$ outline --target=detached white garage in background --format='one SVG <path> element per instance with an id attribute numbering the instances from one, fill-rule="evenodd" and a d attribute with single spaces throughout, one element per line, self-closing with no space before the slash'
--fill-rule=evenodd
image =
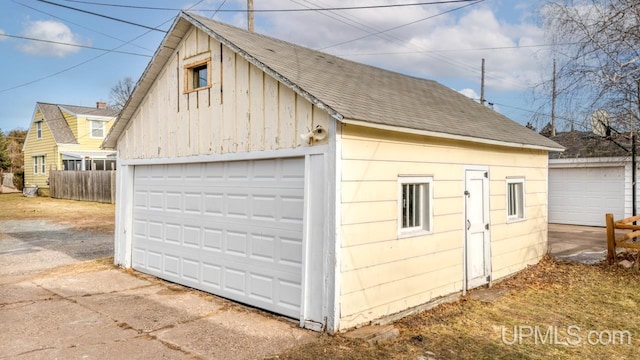
<path id="1" fill-rule="evenodd" d="M 615 219 L 621 219 L 627 216 L 631 216 L 631 162 L 620 158 L 593 158 L 589 159 L 564 159 L 550 160 L 549 171 L 549 223 L 597 226 L 605 226 L 605 213 L 613 213 Z"/>
<path id="2" fill-rule="evenodd" d="M 567 132 L 560 132 L 550 138 L 566 147 L 564 152 L 550 153 L 549 166 L 549 223 L 605 227 L 605 213 L 613 213 L 614 219 L 619 220 L 633 215 L 633 206 L 632 163 L 630 154 L 631 142 L 624 134 L 613 134 L 608 138 L 592 132 L 571 130 Z"/>

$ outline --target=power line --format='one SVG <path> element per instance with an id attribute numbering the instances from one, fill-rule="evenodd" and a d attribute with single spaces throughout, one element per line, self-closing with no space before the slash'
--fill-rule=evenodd
<path id="1" fill-rule="evenodd" d="M 366 38 L 389 32 L 400 28 L 415 24 L 421 22 L 462 9 L 479 3 L 485 0 L 475 0 L 472 3 L 452 9 L 433 15 L 417 20 L 380 31 L 353 39 L 345 41 L 318 49 L 316 50 L 322 50 L 333 47 L 357 41 Z"/>
<path id="2" fill-rule="evenodd" d="M 157 31 L 161 32 L 166 33 L 166 31 L 162 30 L 152 27 L 113 17 L 93 12 L 61 4 L 60 4 L 45 0 L 37 0 L 37 1 L 48 4 L 65 8 L 100 17 L 120 22 L 135 26 L 142 27 L 147 29 L 151 31 Z"/>
<path id="3" fill-rule="evenodd" d="M 19 5 L 49 16 L 60 20 L 66 23 L 74 25 L 104 36 L 121 42 L 126 44 L 126 41 L 116 37 L 100 31 L 90 28 L 69 20 L 57 16 L 50 13 L 33 7 L 16 1 L 14 0 L 10 0 L 14 3 Z M 143 47 L 136 44 L 129 44 L 140 49 L 153 52 L 154 50 Z"/>
<path id="4" fill-rule="evenodd" d="M 342 54 L 340 56 L 367 56 L 388 55 L 411 54 L 429 53 L 452 52 L 480 51 L 506 50 L 511 49 L 517 49 L 515 50 L 530 48 L 536 48 L 551 47 L 561 45 L 572 45 L 576 43 L 565 43 L 563 44 L 549 44 L 527 45 L 506 46 L 500 47 L 471 48 L 449 49 L 435 49 L 419 51 L 393 52 L 360 53 Z"/>
<path id="5" fill-rule="evenodd" d="M 93 47 L 89 46 L 71 43 L 61 42 L 49 40 L 20 36 L 7 34 L 5 33 L 0 33 L 0 37 L 1 36 L 26 40 L 35 41 L 54 44 L 82 48 L 103 51 L 122 54 L 138 56 L 147 57 L 151 57 L 151 55 L 142 54 L 122 51 L 113 50 L 109 49 Z"/>
<path id="6" fill-rule="evenodd" d="M 211 16 L 210 18 L 213 19 L 218 12 L 219 12 L 226 2 L 228 0 L 224 0 L 218 7 Z M 202 9 L 201 11 L 203 11 Z"/>
<path id="7" fill-rule="evenodd" d="M 470 2 L 478 0 L 444 0 L 440 1 L 395 4 L 362 6 L 338 7 L 331 7 L 312 9 L 307 8 L 303 9 L 298 8 L 292 9 L 254 9 L 253 12 L 261 12 L 265 13 L 274 12 L 297 12 L 320 11 L 351 10 L 376 9 L 419 6 Z M 183 9 L 177 8 L 156 7 L 101 3 L 98 2 L 75 0 L 63 0 L 68 2 L 79 3 L 91 5 L 115 7 L 120 8 L 126 8 L 148 10 L 179 11 Z M 247 12 L 247 9 L 229 9 L 227 10 L 214 10 L 220 12 Z M 202 9 L 198 11 L 215 11 Z"/>
<path id="8" fill-rule="evenodd" d="M 404 47 L 416 49 L 415 45 L 410 46 L 404 42 L 404 40 L 387 33 L 381 32 L 374 28 L 352 18 L 338 14 L 334 15 L 355 23 L 361 26 L 353 25 L 328 14 L 321 12 L 322 15 L 326 16 L 350 26 L 357 28 L 366 32 L 372 36 L 377 36 L 391 40 L 399 43 Z M 469 71 L 475 71 L 476 69 L 467 64 L 458 61 L 439 54 L 433 54 L 429 55 L 426 55 L 437 60 L 446 62 L 454 66 L 464 68 Z M 307 0 L 301 0 L 314 6 L 321 7 L 319 5 Z M 450 10 L 449 12 L 464 8 L 465 6 Z M 294 0 L 289 0 L 300 5 L 305 6 Z M 410 24 L 401 25 L 400 27 L 410 25 Z M 440 13 L 432 17 L 441 15 Z"/>
<path id="9" fill-rule="evenodd" d="M 93 57 L 80 63 L 76 64 L 72 66 L 48 75 L 25 83 L 0 90 L 0 93 L 2 93 L 30 85 L 37 82 L 50 78 L 77 68 L 83 65 L 99 58 L 132 42 L 137 40 L 142 37 L 150 33 L 153 30 L 149 30 L 127 42 L 116 47 L 108 51 Z M 158 25 L 158 27 L 162 26 L 171 21 L 175 19 L 173 17 Z M 205 0 L 200 0 L 194 5 L 188 9 L 191 9 L 195 7 Z"/>

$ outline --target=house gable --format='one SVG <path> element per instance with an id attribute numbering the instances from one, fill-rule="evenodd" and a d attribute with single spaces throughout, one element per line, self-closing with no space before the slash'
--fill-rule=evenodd
<path id="1" fill-rule="evenodd" d="M 45 171 L 43 174 L 40 168 L 35 174 L 34 163 L 34 157 L 44 157 L 47 172 L 49 168 L 49 164 L 55 163 L 56 157 L 57 145 L 50 128 L 40 108 L 36 106 L 30 127 L 27 133 L 23 149 L 24 163 L 25 186 L 29 186 L 48 187 L 47 181 L 48 175 Z M 41 127 L 41 135 L 39 139 L 37 127 L 39 123 Z"/>
<path id="2" fill-rule="evenodd" d="M 183 156 L 234 153 L 299 147 L 306 144 L 301 135 L 320 125 L 327 127 L 329 120 L 328 114 L 253 64 L 227 46 L 192 25 L 163 67 L 136 109 L 118 145 L 122 159 L 141 158 L 167 158 Z M 193 91 L 186 88 L 189 64 L 199 64 L 204 62 L 210 63 L 209 75 L 210 83 L 208 87 Z"/>

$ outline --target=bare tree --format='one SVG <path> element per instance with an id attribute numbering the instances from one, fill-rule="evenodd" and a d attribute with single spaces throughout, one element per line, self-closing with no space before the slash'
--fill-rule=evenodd
<path id="1" fill-rule="evenodd" d="M 559 64 L 557 75 L 557 93 L 567 113 L 582 113 L 582 119 L 575 119 L 576 122 L 587 120 L 590 114 L 599 109 L 605 109 L 611 116 L 611 120 L 618 128 L 628 130 L 637 129 L 640 122 L 640 2 L 636 0 L 558 0 L 545 3 L 541 10 L 546 32 L 555 45 L 555 55 Z"/>
<path id="2" fill-rule="evenodd" d="M 115 86 L 111 88 L 110 95 L 110 107 L 115 109 L 122 110 L 124 107 L 134 89 L 135 84 L 131 77 L 126 77 L 122 80 L 119 80 Z"/>

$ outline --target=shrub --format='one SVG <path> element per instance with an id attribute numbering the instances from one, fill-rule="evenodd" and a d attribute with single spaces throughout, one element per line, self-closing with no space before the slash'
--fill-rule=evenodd
<path id="1" fill-rule="evenodd" d="M 18 190 L 22 191 L 24 186 L 24 170 L 17 170 L 14 174 L 13 181 L 14 185 Z"/>

